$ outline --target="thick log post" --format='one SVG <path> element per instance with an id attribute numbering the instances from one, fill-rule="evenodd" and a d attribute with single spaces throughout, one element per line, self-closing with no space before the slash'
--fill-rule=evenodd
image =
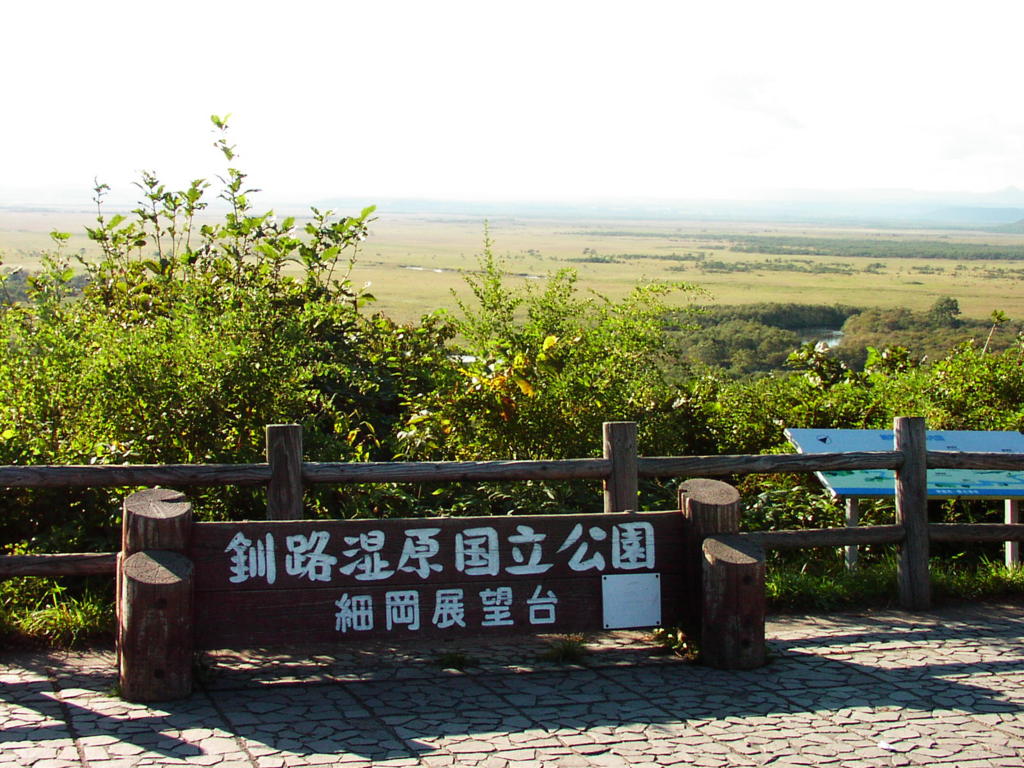
<path id="1" fill-rule="evenodd" d="M 124 558 L 120 578 L 118 647 L 119 651 L 119 682 L 122 696 L 129 701 L 144 702 L 180 699 L 190 695 L 192 686 L 193 624 L 193 564 L 182 554 L 161 550 L 150 550 L 135 553 Z"/>
<path id="2" fill-rule="evenodd" d="M 122 563 L 128 556 L 147 549 L 154 549 L 184 552 L 187 546 L 192 520 L 191 504 L 182 493 L 170 489 L 152 488 L 133 493 L 123 501 L 121 548 L 117 556 L 115 593 L 117 616 L 120 625 Z"/>
<path id="3" fill-rule="evenodd" d="M 739 531 L 740 511 L 739 493 L 733 486 L 721 481 L 709 479 L 690 479 L 680 484 L 678 494 L 680 511 L 684 519 L 684 557 L 685 591 L 690 596 L 682 610 L 684 628 L 692 637 L 701 637 L 702 603 L 702 543 L 708 536 L 720 534 L 735 534 Z"/>
<path id="4" fill-rule="evenodd" d="M 719 669 L 752 669 L 764 665 L 766 656 L 765 634 L 765 556 L 761 547 L 736 535 L 709 536 L 702 544 L 703 588 L 701 655 L 703 663 Z"/>
<path id="5" fill-rule="evenodd" d="M 604 512 L 609 513 L 635 511 L 638 506 L 637 439 L 637 427 L 635 422 L 604 422 L 603 427 L 603 457 L 611 461 L 610 475 L 604 482 Z"/>
<path id="6" fill-rule="evenodd" d="M 739 532 L 740 514 L 740 499 L 738 489 L 722 481 L 710 479 L 690 479 L 680 484 L 678 492 L 680 510 L 687 522 L 687 527 L 701 539 L 713 534 L 732 534 Z"/>
<path id="7" fill-rule="evenodd" d="M 147 489 L 128 495 L 123 504 L 123 515 L 121 553 L 127 557 L 143 550 L 158 549 L 183 553 L 187 548 L 191 531 L 192 517 L 192 505 L 182 493 L 169 489 Z"/>
<path id="8" fill-rule="evenodd" d="M 122 551 L 118 555 L 117 584 L 117 639 L 119 683 L 123 697 L 133 701 L 156 701 L 182 698 L 190 695 L 193 651 L 192 564 L 183 554 L 188 545 L 192 520 L 192 506 L 181 493 L 167 489 L 147 489 L 128 496 L 123 507 Z"/>
<path id="9" fill-rule="evenodd" d="M 899 417 L 894 420 L 894 450 L 902 452 L 904 457 L 902 466 L 896 470 L 895 490 L 896 522 L 904 527 L 905 534 L 898 566 L 898 587 L 901 606 L 908 610 L 926 610 L 930 607 L 929 540 L 927 501 L 926 428 L 922 417 Z"/>
<path id="10" fill-rule="evenodd" d="M 285 425 L 267 425 L 266 430 L 266 447 L 267 459 L 271 469 L 271 477 L 267 489 L 267 519 L 276 520 L 303 519 L 304 515 L 303 498 L 302 461 L 303 443 L 301 426 L 293 424 Z"/>

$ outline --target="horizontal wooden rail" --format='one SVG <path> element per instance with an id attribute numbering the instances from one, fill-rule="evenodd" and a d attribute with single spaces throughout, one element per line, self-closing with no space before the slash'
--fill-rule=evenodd
<path id="1" fill-rule="evenodd" d="M 179 465 L 124 465 L 0 466 L 0 487 L 29 487 L 44 488 L 162 486 L 184 487 L 191 486 L 223 486 L 228 485 L 245 486 L 266 485 L 271 475 L 269 464 L 183 464 Z"/>
<path id="2" fill-rule="evenodd" d="M 305 483 L 438 482 L 451 482 L 467 480 L 543 480 L 604 479 L 610 475 L 611 460 L 594 458 L 539 461 L 398 462 L 360 463 L 303 463 L 302 476 Z"/>
<path id="3" fill-rule="evenodd" d="M 603 458 L 551 460 L 431 462 L 302 463 L 302 481 L 308 484 L 379 483 L 411 483 L 426 482 L 608 479 L 612 461 Z M 0 487 L 59 488 L 63 487 L 200 486 L 256 486 L 269 484 L 272 475 L 269 464 L 237 464 L 0 466 Z M 904 456 L 894 451 L 869 452 L 665 457 L 642 457 L 637 459 L 637 474 L 641 477 L 683 477 L 786 472 L 806 473 L 810 472 L 901 468 Z M 928 451 L 928 468 L 1014 470 L 1024 469 L 1024 454 Z"/>
<path id="4" fill-rule="evenodd" d="M 72 554 L 43 554 L 0 556 L 0 578 L 23 576 L 51 576 L 113 575 L 116 570 L 116 553 L 74 553 Z"/>
<path id="5" fill-rule="evenodd" d="M 940 542 L 993 542 L 1024 541 L 1024 524 L 979 523 L 975 524 L 938 524 L 934 523 L 929 525 L 929 537 L 931 541 Z"/>
<path id="6" fill-rule="evenodd" d="M 1016 454 L 997 452 L 963 452 L 941 451 L 927 451 L 926 456 L 927 468 L 956 469 L 1021 471 L 1024 467 L 1024 454 Z"/>
<path id="7" fill-rule="evenodd" d="M 644 477 L 712 476 L 717 475 L 793 472 L 833 471 L 867 469 L 898 469 L 903 463 L 903 453 L 891 451 L 867 452 L 797 454 L 735 455 L 675 457 L 650 457 L 638 459 L 638 475 Z"/>
<path id="8" fill-rule="evenodd" d="M 803 529 L 749 532 L 739 535 L 767 549 L 780 549 L 810 547 L 825 547 L 872 544 L 892 544 L 901 542 L 904 537 L 903 525 L 877 525 L 846 528 Z"/>
<path id="9" fill-rule="evenodd" d="M 745 532 L 740 535 L 768 549 L 842 546 L 872 544 L 897 544 L 904 539 L 903 527 L 899 525 L 877 525 L 845 528 L 803 529 Z M 933 523 L 928 526 L 929 540 L 937 542 L 993 542 L 1024 541 L 1024 524 L 979 523 L 975 524 L 941 524 Z"/>
<path id="10" fill-rule="evenodd" d="M 833 453 L 661 457 L 636 457 L 635 440 L 606 441 L 605 457 L 556 460 L 328 463 L 302 462 L 301 428 L 296 425 L 268 426 L 267 464 L 224 464 L 41 466 L 0 466 L 0 487 L 73 488 L 96 487 L 142 487 L 267 486 L 269 519 L 301 517 L 304 487 L 320 484 L 379 483 L 434 483 L 467 481 L 592 480 L 605 482 L 607 510 L 610 486 L 620 485 L 610 512 L 636 507 L 636 478 L 709 477 L 752 474 L 801 473 L 853 470 L 897 470 L 897 487 L 923 486 L 923 465 L 934 469 L 1024 470 L 1024 453 L 926 451 L 923 437 L 916 449 Z M 874 544 L 915 543 L 922 552 L 917 558 L 927 571 L 927 541 L 1024 542 L 1024 525 L 1009 516 L 1005 524 L 927 524 L 922 490 L 913 519 L 922 521 L 912 537 L 903 524 L 841 528 L 751 532 L 742 535 L 767 549 Z M 74 554 L 0 556 L 0 578 L 27 575 L 59 576 L 115 573 L 115 554 L 106 553 Z M 915 419 L 895 419 L 894 430 L 906 426 Z M 908 481 L 909 467 L 922 476 L 915 484 Z M 618 482 L 613 477 L 614 467 L 620 467 Z"/>

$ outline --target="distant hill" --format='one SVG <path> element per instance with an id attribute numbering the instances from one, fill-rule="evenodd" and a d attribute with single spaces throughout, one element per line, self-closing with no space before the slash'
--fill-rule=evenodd
<path id="1" fill-rule="evenodd" d="M 953 206 L 952 206 L 937 209 L 929 213 L 929 217 L 938 222 L 943 222 L 949 226 L 975 226 L 990 229 L 996 227 L 1010 225 L 1024 219 L 1024 208 L 1012 207 Z"/>
<path id="2" fill-rule="evenodd" d="M 1024 234 L 1024 218 L 1022 218 L 1009 224 L 997 227 L 993 227 L 990 231 L 1002 233 L 1017 234 Z"/>
<path id="3" fill-rule="evenodd" d="M 510 217 L 596 220 L 600 219 L 679 220 L 722 222 L 749 222 L 754 221 L 817 224 L 832 224 L 882 228 L 897 227 L 1002 231 L 1002 227 L 1024 221 L 1024 204 L 1008 194 L 1005 199 L 960 197 L 941 198 L 901 194 L 819 195 L 798 191 L 791 199 L 781 195 L 775 199 L 751 200 L 682 200 L 498 201 L 435 200 L 388 198 L 374 200 L 380 212 L 425 215 L 455 215 L 498 218 Z M 318 206 L 340 210 L 351 209 L 357 202 L 346 197 L 316 201 Z"/>

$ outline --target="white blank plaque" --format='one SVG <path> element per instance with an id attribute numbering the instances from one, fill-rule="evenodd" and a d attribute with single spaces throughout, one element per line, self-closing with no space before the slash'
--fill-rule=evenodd
<path id="1" fill-rule="evenodd" d="M 660 573 L 646 573 L 644 574 L 622 574 L 602 576 L 603 625 L 605 629 L 629 628 L 659 626 L 661 622 L 661 596 Z"/>

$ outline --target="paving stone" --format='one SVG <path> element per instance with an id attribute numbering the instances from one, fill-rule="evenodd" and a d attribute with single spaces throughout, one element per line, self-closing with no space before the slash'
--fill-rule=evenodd
<path id="1" fill-rule="evenodd" d="M 489 661 L 464 675 L 442 673 L 431 663 L 437 649 L 396 648 L 338 653 L 334 646 L 310 653 L 212 654 L 213 683 L 187 701 L 152 707 L 124 702 L 103 693 L 113 680 L 111 654 L 0 656 L 0 766 L 46 768 L 79 764 L 79 748 L 93 766 L 111 768 L 180 765 L 274 768 L 311 765 L 498 768 L 718 766 L 982 766 L 1024 766 L 1024 619 L 1018 606 L 973 605 L 913 616 L 894 611 L 811 617 L 775 617 L 768 625 L 775 662 L 764 669 L 734 674 L 655 658 L 642 649 L 642 633 L 610 633 L 595 640 L 595 659 L 586 668 L 536 664 L 532 638 L 503 641 L 499 648 L 471 654 Z"/>

